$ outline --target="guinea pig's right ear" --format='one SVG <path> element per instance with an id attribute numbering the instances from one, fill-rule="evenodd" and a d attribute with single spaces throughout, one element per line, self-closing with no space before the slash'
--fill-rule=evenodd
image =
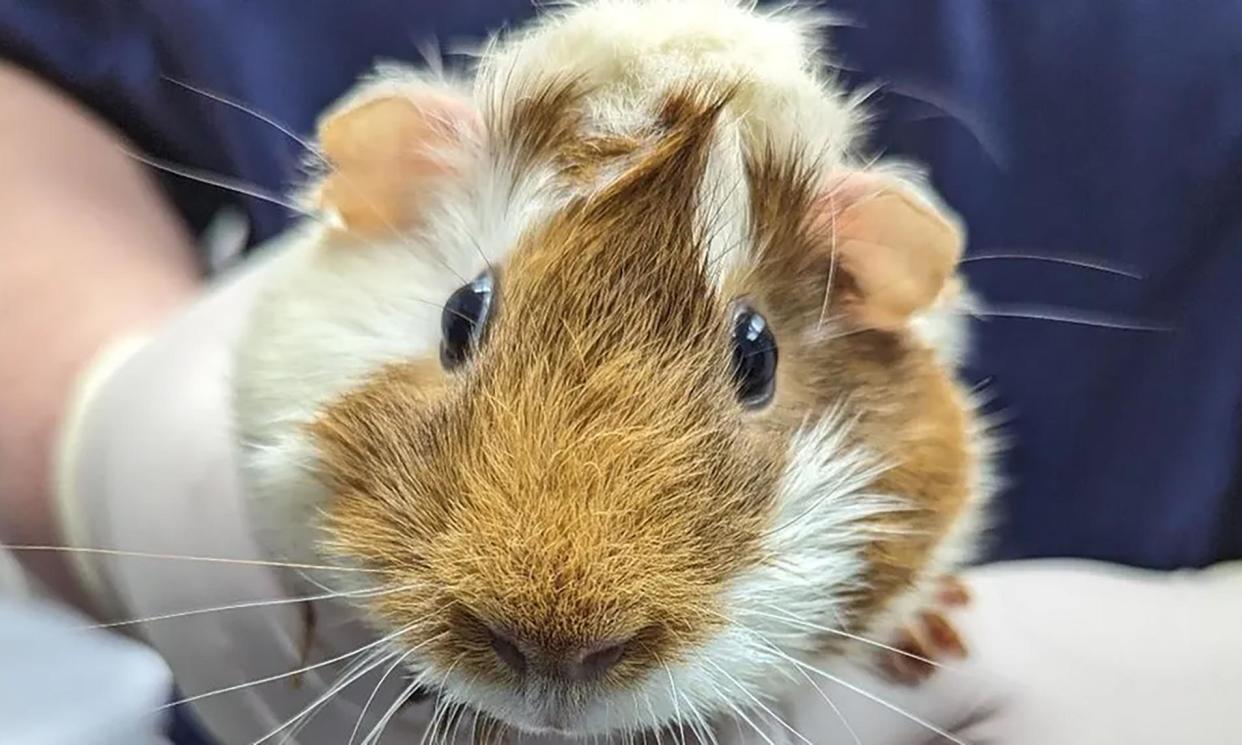
<path id="1" fill-rule="evenodd" d="M 327 112 L 319 122 L 317 135 L 320 152 L 330 169 L 312 197 L 318 207 L 334 215 L 346 233 L 366 237 L 408 230 L 419 222 L 421 197 L 461 171 L 468 142 L 481 131 L 479 112 L 467 96 L 444 85 L 378 83 Z"/>
<path id="2" fill-rule="evenodd" d="M 820 241 L 851 280 L 846 301 L 847 315 L 855 325 L 894 331 L 904 326 L 914 314 L 934 304 L 951 279 L 963 252 L 965 237 L 961 222 L 927 187 L 896 173 L 853 171 L 834 180 L 825 194 L 816 201 L 812 221 Z"/>

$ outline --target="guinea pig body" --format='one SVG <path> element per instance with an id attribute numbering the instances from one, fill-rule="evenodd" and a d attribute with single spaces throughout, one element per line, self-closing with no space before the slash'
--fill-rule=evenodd
<path id="1" fill-rule="evenodd" d="M 809 665 L 870 650 L 857 636 L 887 641 L 970 555 L 988 492 L 986 439 L 955 367 L 966 346 L 961 309 L 967 294 L 954 269 L 963 238 L 955 219 L 908 170 L 863 162 L 858 150 L 859 104 L 834 88 L 818 51 L 821 18 L 792 10 L 769 14 L 726 0 L 603 1 L 569 5 L 484 48 L 474 73 L 460 81 L 393 67 L 364 82 L 323 118 L 318 139 L 330 167 L 305 194 L 323 216 L 275 266 L 237 355 L 235 410 L 244 472 L 259 540 L 280 559 L 359 568 L 389 591 L 357 601 L 359 610 L 448 699 L 520 730 L 600 734 L 667 727 L 691 710 L 710 716 L 748 705 Z"/>

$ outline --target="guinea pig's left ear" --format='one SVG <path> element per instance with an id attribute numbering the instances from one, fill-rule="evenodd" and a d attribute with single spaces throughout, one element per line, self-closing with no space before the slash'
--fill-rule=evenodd
<path id="1" fill-rule="evenodd" d="M 447 86 L 388 84 L 374 90 L 366 90 L 330 111 L 319 121 L 317 137 L 320 151 L 330 168 L 314 195 L 319 207 L 335 214 L 344 230 L 352 234 L 372 235 L 409 229 L 419 221 L 422 195 L 460 171 L 467 141 L 478 134 L 480 117 L 471 99 Z"/>
<path id="2" fill-rule="evenodd" d="M 957 216 L 940 203 L 930 189 L 900 175 L 884 173 L 852 172 L 834 181 L 825 195 L 816 202 L 814 224 L 820 236 L 828 239 L 839 268 L 851 279 L 846 311 L 854 324 L 893 331 L 903 327 L 912 315 L 934 304 L 950 279 L 963 252 L 964 231 Z"/>

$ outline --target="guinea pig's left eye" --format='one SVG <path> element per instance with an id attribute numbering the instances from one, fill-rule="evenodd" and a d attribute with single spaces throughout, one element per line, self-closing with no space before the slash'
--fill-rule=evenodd
<path id="1" fill-rule="evenodd" d="M 491 273 L 484 273 L 474 280 L 455 291 L 443 306 L 442 321 L 441 362 L 446 369 L 452 369 L 463 363 L 480 342 L 493 304 L 494 282 Z"/>
<path id="2" fill-rule="evenodd" d="M 757 408 L 767 404 L 773 396 L 778 355 L 776 342 L 769 325 L 763 315 L 748 306 L 739 304 L 734 311 L 732 328 L 733 364 L 733 375 L 739 401 L 748 408 Z"/>

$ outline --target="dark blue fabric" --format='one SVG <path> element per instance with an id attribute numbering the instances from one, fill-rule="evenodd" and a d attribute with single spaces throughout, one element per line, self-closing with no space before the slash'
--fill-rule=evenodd
<path id="1" fill-rule="evenodd" d="M 1012 445 L 1002 464 L 1011 484 L 1001 500 L 993 557 L 1080 556 L 1158 568 L 1194 567 L 1242 555 L 1242 132 L 1242 0 L 842 0 L 834 4 L 857 24 L 836 31 L 838 54 L 850 84 L 887 83 L 874 99 L 876 149 L 930 163 L 937 188 L 966 217 L 971 233 L 970 253 L 1025 252 L 1102 260 L 1139 271 L 1142 282 L 1054 264 L 999 260 L 966 264 L 973 283 L 991 304 L 1079 309 L 1125 321 L 1168 326 L 1169 332 L 1133 332 L 1010 318 L 981 321 L 973 375 L 988 382 Z M 151 154 L 280 190 L 295 178 L 301 154 L 294 143 L 258 121 L 160 80 L 165 74 L 247 102 L 305 134 L 317 113 L 380 58 L 416 60 L 420 41 L 466 38 L 530 14 L 529 0 L 262 0 L 43 0 L 0 3 L 0 50 L 67 88 L 124 130 Z M 196 227 L 232 195 L 169 179 L 177 204 Z M 260 241 L 285 225 L 289 216 L 279 207 L 243 199 Z"/>
<path id="2" fill-rule="evenodd" d="M 1233 289 L 1242 272 L 1242 96 L 1242 1 L 1061 0 L 1037 3 L 997 0 L 842 0 L 831 5 L 854 23 L 836 31 L 836 45 L 849 83 L 884 82 L 873 141 L 879 150 L 928 162 L 945 197 L 965 215 L 971 231 L 970 253 L 1012 251 L 1094 258 L 1133 268 L 1145 276 L 1141 282 L 1053 264 L 1000 260 L 967 265 L 972 280 L 992 303 L 1054 306 L 1172 327 L 1169 332 L 1139 333 L 997 317 L 981 324 L 976 374 L 989 380 L 1013 443 L 1004 466 L 1013 483 L 1002 504 L 995 556 L 1087 556 L 1158 568 L 1197 566 L 1242 553 L 1239 423 L 1242 418 L 1242 297 Z M 160 79 L 167 75 L 244 101 L 305 134 L 320 110 L 381 58 L 416 60 L 419 42 L 477 39 L 484 30 L 519 21 L 531 12 L 528 0 L 355 0 L 348 2 L 212 0 L 46 0 L 0 6 L 0 49 L 72 91 L 155 155 L 281 191 L 295 181 L 302 155 L 295 143 L 259 121 Z M 233 195 L 170 178 L 177 203 L 197 226 Z M 242 199 L 261 241 L 290 219 L 279 206 Z"/>

